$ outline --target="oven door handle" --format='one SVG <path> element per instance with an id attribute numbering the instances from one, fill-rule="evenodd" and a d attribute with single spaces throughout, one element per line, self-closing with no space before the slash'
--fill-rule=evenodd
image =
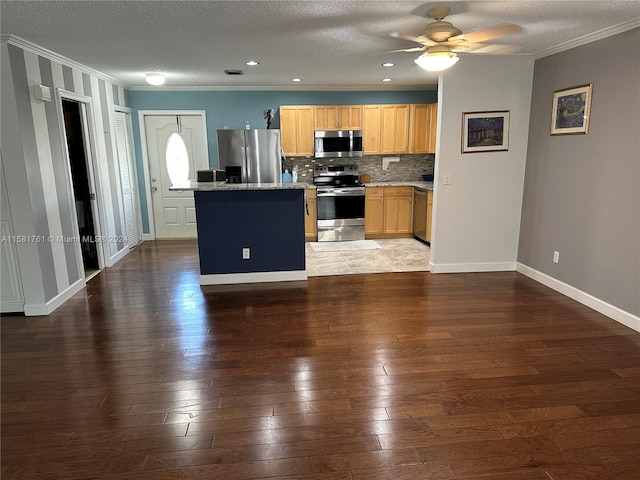
<path id="1" fill-rule="evenodd" d="M 334 188 L 329 190 L 317 189 L 317 196 L 329 197 L 344 196 L 364 196 L 364 188 L 358 188 L 354 189 L 346 188 L 343 189 L 339 188 Z"/>

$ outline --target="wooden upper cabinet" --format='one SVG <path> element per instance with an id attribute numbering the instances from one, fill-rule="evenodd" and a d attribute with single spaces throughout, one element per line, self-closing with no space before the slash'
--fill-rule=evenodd
<path id="1" fill-rule="evenodd" d="M 429 140 L 428 144 L 427 153 L 434 153 L 434 155 L 436 151 L 437 133 L 437 125 L 438 103 L 429 104 Z"/>
<path id="2" fill-rule="evenodd" d="M 341 105 L 337 106 L 314 106 L 315 126 L 315 130 L 362 130 L 362 113 L 363 109 L 361 105 Z"/>
<path id="3" fill-rule="evenodd" d="M 363 155 L 378 154 L 381 152 L 381 105 L 363 105 Z"/>
<path id="4" fill-rule="evenodd" d="M 412 104 L 410 107 L 410 122 L 409 153 L 429 153 L 430 127 L 430 115 L 431 109 L 429 104 Z"/>
<path id="5" fill-rule="evenodd" d="M 280 106 L 280 126 L 282 147 L 286 156 L 309 156 L 313 155 L 314 141 L 314 124 L 313 120 L 314 116 L 313 106 Z"/>
<path id="6" fill-rule="evenodd" d="M 402 105 L 381 105 L 381 146 L 380 153 L 385 154 L 407 154 L 409 150 L 408 140 L 409 142 L 409 105 L 406 104 Z"/>

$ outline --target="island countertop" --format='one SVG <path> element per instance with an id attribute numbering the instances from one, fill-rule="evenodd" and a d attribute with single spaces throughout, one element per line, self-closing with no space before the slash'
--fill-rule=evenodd
<path id="1" fill-rule="evenodd" d="M 170 186 L 169 191 L 244 191 L 267 190 L 293 190 L 316 189 L 315 185 L 308 183 L 236 183 L 214 182 L 201 182 L 191 181 L 184 184 Z"/>

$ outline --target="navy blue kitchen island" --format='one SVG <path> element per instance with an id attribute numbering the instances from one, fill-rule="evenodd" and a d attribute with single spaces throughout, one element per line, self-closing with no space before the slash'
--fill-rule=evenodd
<path id="1" fill-rule="evenodd" d="M 193 183 L 184 187 L 172 187 L 172 190 L 194 190 L 200 267 L 200 285 L 207 285 L 306 280 L 304 214 L 304 188 L 314 188 L 306 184 L 250 184 Z"/>

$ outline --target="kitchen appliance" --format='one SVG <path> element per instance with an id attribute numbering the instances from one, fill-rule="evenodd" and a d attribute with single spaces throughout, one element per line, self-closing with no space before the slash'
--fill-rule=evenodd
<path id="1" fill-rule="evenodd" d="M 362 157 L 362 130 L 316 130 L 314 133 L 314 149 L 316 158 L 332 158 L 355 157 Z"/>
<path id="2" fill-rule="evenodd" d="M 225 169 L 229 183 L 281 183 L 282 168 L 280 130 L 274 129 L 255 129 L 251 130 L 217 130 L 218 149 L 220 168 Z"/>
<path id="3" fill-rule="evenodd" d="M 222 182 L 226 180 L 226 175 L 225 171 L 213 169 L 208 169 L 204 170 L 197 170 L 197 182 Z"/>
<path id="4" fill-rule="evenodd" d="M 413 232 L 414 236 L 424 241 L 428 241 L 427 236 L 427 212 L 428 194 L 427 190 L 415 188 L 414 190 L 413 207 Z"/>
<path id="5" fill-rule="evenodd" d="M 365 188 L 359 181 L 358 170 L 356 165 L 331 165 L 314 167 L 314 183 L 317 187 L 317 213 L 318 241 L 336 241 L 359 240 L 364 239 Z"/>

